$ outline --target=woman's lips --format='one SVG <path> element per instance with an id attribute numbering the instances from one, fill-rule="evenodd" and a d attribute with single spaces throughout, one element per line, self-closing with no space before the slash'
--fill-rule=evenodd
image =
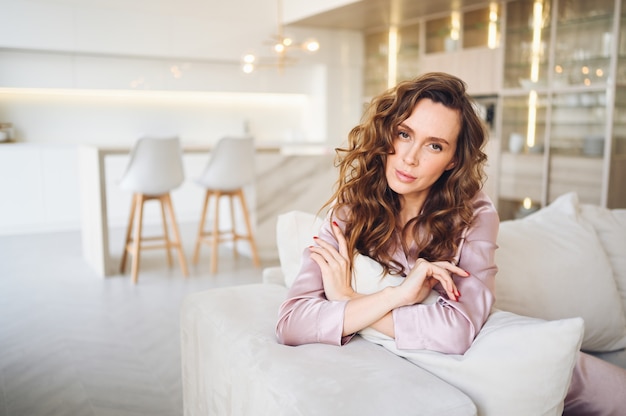
<path id="1" fill-rule="evenodd" d="M 417 178 L 411 175 L 406 172 L 399 170 L 396 169 L 396 175 L 399 180 L 403 182 L 411 182 L 415 180 Z"/>

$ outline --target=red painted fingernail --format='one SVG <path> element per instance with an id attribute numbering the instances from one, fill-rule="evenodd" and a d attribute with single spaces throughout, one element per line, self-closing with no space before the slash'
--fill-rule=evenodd
<path id="1" fill-rule="evenodd" d="M 337 222 L 335 221 L 333 221 L 332 224 L 338 227 L 339 226 Z"/>
<path id="2" fill-rule="evenodd" d="M 313 236 L 313 239 L 317 239 L 320 237 L 316 236 Z"/>

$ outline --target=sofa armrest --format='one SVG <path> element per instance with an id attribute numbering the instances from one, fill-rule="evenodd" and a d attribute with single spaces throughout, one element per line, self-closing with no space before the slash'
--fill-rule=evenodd
<path id="1" fill-rule="evenodd" d="M 263 269 L 262 274 L 262 282 L 265 283 L 276 284 L 284 286 L 285 284 L 284 275 L 280 266 L 276 266 L 274 267 L 268 267 Z"/>
<path id="2" fill-rule="evenodd" d="M 286 295 L 287 287 L 273 284 L 255 284 L 215 289 L 190 295 L 184 299 L 181 311 L 181 334 L 184 412 L 185 416 L 223 415 L 372 415 L 391 414 L 414 415 L 476 415 L 476 407 L 464 393 L 429 373 L 379 346 L 357 337 L 343 347 L 320 344 L 312 344 L 293 347 L 278 344 L 274 332 L 278 308 Z"/>

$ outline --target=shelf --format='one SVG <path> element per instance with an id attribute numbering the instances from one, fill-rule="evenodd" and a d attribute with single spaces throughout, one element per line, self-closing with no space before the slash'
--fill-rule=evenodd
<path id="1" fill-rule="evenodd" d="M 533 28 L 527 24 L 523 26 L 512 27 L 509 25 L 507 25 L 507 37 L 526 37 L 532 40 L 533 32 Z M 549 36 L 551 27 L 549 25 L 545 25 L 541 30 L 542 37 L 544 38 Z"/>
<path id="2" fill-rule="evenodd" d="M 596 25 L 600 23 L 605 23 L 608 28 L 608 30 L 612 30 L 613 17 L 612 13 L 613 9 L 605 12 L 605 14 L 599 14 L 591 16 L 575 17 L 574 18 L 560 19 L 557 22 L 557 30 L 570 30 L 578 33 L 587 26 Z"/>
<path id="3" fill-rule="evenodd" d="M 596 67 L 600 66 L 599 63 L 602 63 L 608 65 L 610 62 L 610 56 L 604 55 L 604 52 L 599 52 L 602 54 L 591 54 L 587 56 L 581 57 L 577 57 L 569 59 L 558 58 L 556 64 L 565 67 L 577 67 L 581 65 L 591 65 L 595 64 Z M 596 53 L 596 51 L 593 52 Z"/>

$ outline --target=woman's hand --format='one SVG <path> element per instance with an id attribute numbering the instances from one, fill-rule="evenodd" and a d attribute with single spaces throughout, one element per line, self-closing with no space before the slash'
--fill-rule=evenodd
<path id="1" fill-rule="evenodd" d="M 429 295 L 434 286 L 440 283 L 443 288 L 451 300 L 457 301 L 460 296 L 460 294 L 451 276 L 453 273 L 463 277 L 469 276 L 469 273 L 449 262 L 430 262 L 424 259 L 420 258 L 402 284 L 398 287 L 401 291 L 403 305 L 411 305 L 423 302 Z"/>
<path id="2" fill-rule="evenodd" d="M 331 227 L 339 245 L 339 251 L 331 244 L 319 238 L 314 237 L 318 245 L 310 247 L 311 257 L 321 268 L 324 289 L 327 299 L 332 300 L 345 300 L 350 299 L 356 295 L 351 285 L 350 259 L 345 238 L 337 223 L 333 221 Z"/>

